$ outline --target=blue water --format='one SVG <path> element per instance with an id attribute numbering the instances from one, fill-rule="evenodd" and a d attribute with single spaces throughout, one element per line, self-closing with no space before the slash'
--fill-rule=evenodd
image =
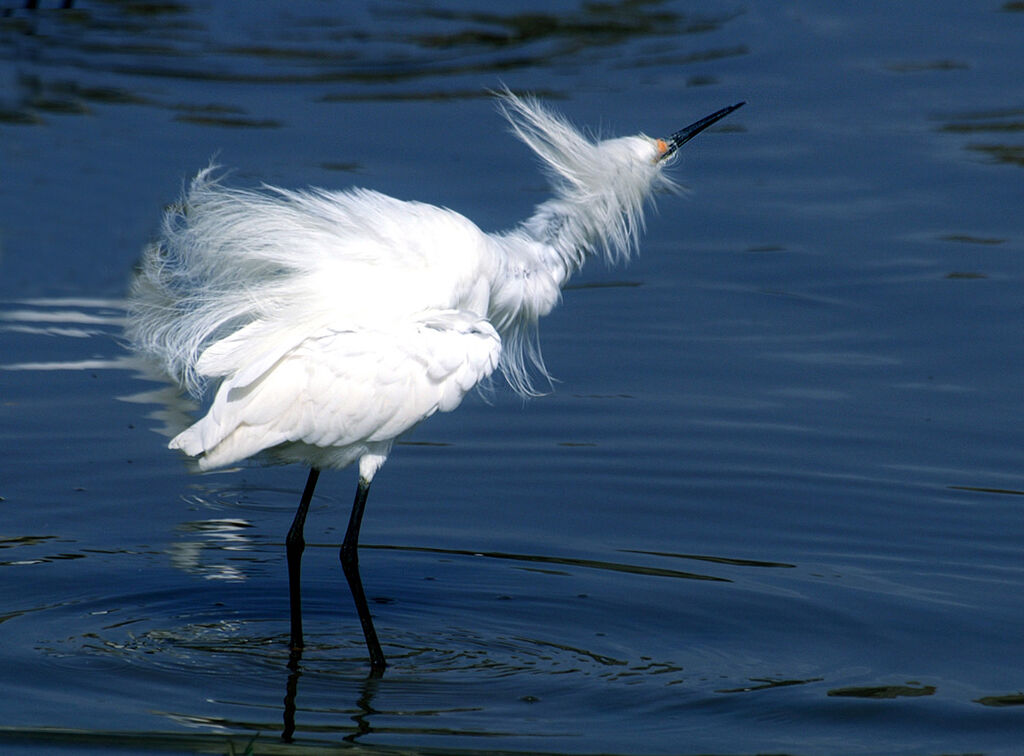
<path id="1" fill-rule="evenodd" d="M 1024 255 L 1024 10 L 1019 3 L 521 3 L 510 9 L 486 2 L 196 3 L 75 2 L 71 12 L 4 2 L 0 16 L 0 568 L 0 751 L 283 753 L 354 745 L 386 753 L 1016 754 L 1024 741 L 1024 474 L 1021 424 Z M 502 85 L 543 95 L 575 121 L 606 134 L 665 134 L 741 98 L 749 104 L 687 147 L 676 172 L 693 194 L 660 198 L 637 260 L 622 269 L 590 264 L 540 330 L 554 390 L 526 403 L 502 389 L 429 421 L 399 446 L 374 482 L 362 534 L 361 570 L 390 667 L 382 680 L 368 680 L 364 645 L 336 557 L 356 481 L 352 470 L 322 475 L 308 524 L 304 578 L 308 648 L 297 671 L 287 668 L 287 594 L 282 543 L 306 474 L 295 466 L 192 476 L 159 431 L 195 408 L 133 364 L 119 340 L 130 269 L 184 180 L 215 157 L 240 184 L 359 186 L 456 208 L 489 230 L 510 226 L 547 195 L 535 162 L 507 132 L 485 91 Z"/>

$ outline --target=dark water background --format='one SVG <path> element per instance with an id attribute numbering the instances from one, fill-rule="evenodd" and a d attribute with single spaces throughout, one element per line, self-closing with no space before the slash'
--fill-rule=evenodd
<path id="1" fill-rule="evenodd" d="M 527 2 L 75 2 L 71 12 L 4 2 L 0 33 L 0 751 L 275 752 L 353 745 L 372 752 L 1007 754 L 1024 752 L 1024 478 L 1021 419 L 1024 296 L 1024 4 L 1016 2 Z M 505 391 L 432 419 L 396 450 L 375 482 L 363 531 L 362 571 L 391 668 L 381 681 L 366 680 L 365 650 L 336 558 L 356 478 L 351 470 L 323 475 L 308 525 L 305 582 L 308 649 L 297 675 L 286 669 L 287 607 L 283 539 L 306 473 L 295 466 L 192 476 L 156 431 L 189 406 L 137 371 L 118 342 L 129 270 L 185 178 L 215 156 L 242 183 L 368 187 L 452 207 L 491 230 L 510 226 L 547 195 L 533 159 L 508 133 L 484 91 L 502 84 L 548 97 L 575 121 L 607 133 L 665 134 L 740 98 L 749 105 L 689 145 L 676 172 L 695 193 L 661 199 L 638 259 L 626 269 L 590 264 L 541 328 L 547 364 L 560 381 L 550 395 L 524 403 Z"/>

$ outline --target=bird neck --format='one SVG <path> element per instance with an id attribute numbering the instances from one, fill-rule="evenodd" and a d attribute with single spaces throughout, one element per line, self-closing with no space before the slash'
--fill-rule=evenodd
<path id="1" fill-rule="evenodd" d="M 495 265 L 491 285 L 488 318 L 502 335 L 503 351 L 500 366 L 514 389 L 523 394 L 536 393 L 531 385 L 528 362 L 544 377 L 548 378 L 535 337 L 538 319 L 550 312 L 560 299 L 562 288 L 591 255 L 601 255 L 611 264 L 629 258 L 643 224 L 643 203 L 652 183 L 652 174 L 647 173 L 638 181 L 593 191 L 577 192 L 560 187 L 555 197 L 539 205 L 530 217 L 509 231 L 491 236 Z"/>
<path id="2" fill-rule="evenodd" d="M 586 249 L 573 242 L 572 232 L 568 230 L 572 218 L 557 210 L 553 201 L 541 206 L 535 215 L 509 231 L 489 235 L 494 260 L 487 317 L 499 332 L 502 339 L 502 354 L 499 366 L 513 389 L 524 396 L 539 394 L 533 385 L 532 374 L 551 381 L 543 362 L 536 336 L 539 318 L 549 313 L 559 301 L 562 287 L 585 260 Z"/>
<path id="3" fill-rule="evenodd" d="M 573 210 L 571 203 L 561 199 L 552 199 L 538 206 L 532 216 L 521 223 L 518 230 L 533 243 L 528 246 L 535 258 L 535 265 L 544 270 L 555 280 L 560 289 L 571 276 L 581 269 L 588 256 L 594 252 L 594 241 L 598 234 L 597 229 L 587 228 L 586 218 Z"/>
<path id="4" fill-rule="evenodd" d="M 535 324 L 540 317 L 546 315 L 558 303 L 561 288 L 582 262 L 582 258 L 576 259 L 566 254 L 553 241 L 535 233 L 526 222 L 509 231 L 492 236 L 496 257 L 496 274 L 492 279 L 489 318 L 498 330 L 504 333 L 511 324 Z"/>
<path id="5" fill-rule="evenodd" d="M 560 298 L 560 290 L 592 255 L 602 255 L 610 264 L 628 257 L 642 223 L 642 194 L 630 202 L 623 202 L 622 198 L 610 193 L 606 196 L 594 195 L 587 203 L 560 195 L 537 206 L 534 214 L 510 231 L 494 236 L 499 274 L 493 279 L 490 317 L 500 331 L 505 323 L 528 321 L 534 323 L 553 308 Z"/>

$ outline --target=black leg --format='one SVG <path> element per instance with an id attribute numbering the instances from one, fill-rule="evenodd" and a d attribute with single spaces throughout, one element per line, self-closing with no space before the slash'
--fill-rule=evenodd
<path id="1" fill-rule="evenodd" d="M 369 489 L 370 483 L 361 477 L 358 486 L 348 527 L 340 551 L 340 560 L 353 597 L 364 634 L 370 657 L 372 676 L 381 676 L 386 666 L 386 661 L 375 630 L 361 581 L 358 569 L 358 537 Z"/>
<path id="2" fill-rule="evenodd" d="M 319 474 L 318 468 L 311 468 L 298 508 L 286 538 L 286 549 L 289 578 L 291 625 L 290 647 L 294 653 L 304 647 L 302 623 L 300 575 L 301 571 L 301 559 L 305 546 L 303 531 L 305 520 Z"/>

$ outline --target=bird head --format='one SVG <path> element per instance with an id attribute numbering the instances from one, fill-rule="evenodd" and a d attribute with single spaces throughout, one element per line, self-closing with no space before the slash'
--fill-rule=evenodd
<path id="1" fill-rule="evenodd" d="M 498 93 L 501 110 L 512 126 L 514 133 L 542 158 L 558 189 L 573 188 L 589 195 L 609 181 L 609 173 L 624 168 L 639 169 L 639 175 L 645 173 L 641 166 L 662 168 L 692 138 L 745 104 L 741 102 L 721 109 L 664 138 L 655 139 L 644 135 L 593 141 L 582 134 L 563 117 L 549 110 L 533 98 L 520 98 L 507 89 Z M 653 183 L 659 183 L 654 177 L 661 171 L 650 171 Z"/>
<path id="2" fill-rule="evenodd" d="M 659 191 L 678 189 L 677 185 L 663 169 L 686 142 L 741 106 L 742 102 L 720 110 L 662 139 L 641 135 L 599 140 L 594 140 L 577 129 L 561 115 L 551 111 L 534 98 L 517 96 L 506 90 L 499 93 L 499 105 L 515 133 L 541 160 L 551 181 L 555 196 L 538 206 L 534 215 L 523 224 L 534 238 L 559 248 L 559 256 L 569 261 L 566 270 L 576 270 L 588 254 L 601 253 L 610 263 L 628 257 L 636 245 L 643 224 L 644 203 Z"/>
<path id="3" fill-rule="evenodd" d="M 596 147 L 600 149 L 607 164 L 612 165 L 617 163 L 619 168 L 635 165 L 661 167 L 672 159 L 683 145 L 704 130 L 742 106 L 746 102 L 741 102 L 722 109 L 685 127 L 666 138 L 652 138 L 642 135 L 609 139 L 598 143 Z"/>

